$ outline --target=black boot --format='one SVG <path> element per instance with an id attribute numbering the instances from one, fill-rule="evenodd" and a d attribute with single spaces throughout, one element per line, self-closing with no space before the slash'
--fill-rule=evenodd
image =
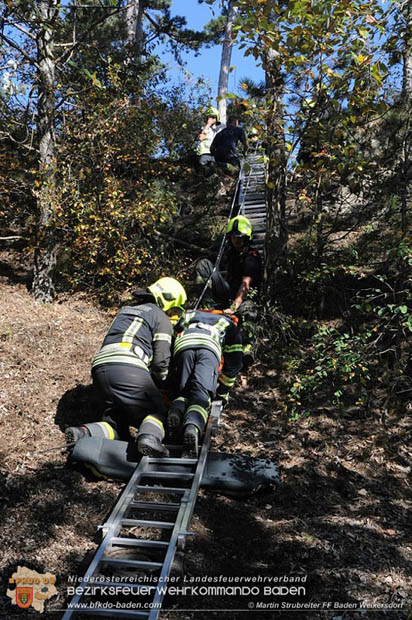
<path id="1" fill-rule="evenodd" d="M 69 427 L 65 429 L 65 440 L 68 445 L 76 443 L 81 439 L 85 437 L 90 437 L 90 433 L 85 426 L 77 426 L 75 427 Z"/>
<path id="2" fill-rule="evenodd" d="M 162 443 L 158 438 L 153 435 L 149 434 L 142 434 L 137 437 L 137 449 L 140 454 L 144 456 L 157 457 L 168 457 L 169 453 L 168 449 Z"/>
<path id="3" fill-rule="evenodd" d="M 168 432 L 170 437 L 175 437 L 179 432 L 181 427 L 182 419 L 182 413 L 177 409 L 171 408 L 168 413 L 167 420 L 167 424 Z"/>
<path id="4" fill-rule="evenodd" d="M 198 458 L 198 448 L 199 430 L 196 425 L 191 424 L 187 424 L 184 428 L 183 449 L 182 458 Z"/>

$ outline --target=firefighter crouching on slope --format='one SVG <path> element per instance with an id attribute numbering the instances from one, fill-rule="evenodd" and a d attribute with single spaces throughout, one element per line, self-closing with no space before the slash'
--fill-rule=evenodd
<path id="1" fill-rule="evenodd" d="M 175 327 L 175 338 L 173 350 L 172 377 L 176 395 L 173 401 L 167 417 L 167 424 L 170 436 L 174 436 L 183 429 L 183 455 L 196 458 L 198 454 L 198 445 L 207 422 L 211 401 L 217 391 L 217 396 L 227 401 L 229 391 L 242 367 L 242 338 L 238 323 L 237 317 L 227 314 L 197 310 L 186 312 Z M 223 354 L 223 366 L 220 367 Z"/>
<path id="2" fill-rule="evenodd" d="M 223 309 L 225 313 L 235 313 L 240 317 L 243 340 L 244 367 L 249 365 L 253 359 L 253 348 L 256 338 L 257 298 L 261 281 L 262 265 L 259 252 L 251 247 L 252 233 L 252 226 L 248 218 L 238 215 L 229 221 L 226 233 L 229 238 L 229 248 L 225 258 L 227 270 L 225 276 L 219 270 L 213 271 L 213 263 L 208 259 L 200 259 L 196 265 L 196 281 L 199 286 L 203 286 L 209 280 L 209 287 L 204 298 L 206 303 L 212 303 L 215 307 Z"/>
<path id="3" fill-rule="evenodd" d="M 104 340 L 101 348 L 92 361 L 92 372 L 93 384 L 105 410 L 101 422 L 88 424 L 80 427 L 68 427 L 65 432 L 66 442 L 71 443 L 88 436 L 104 437 L 110 439 L 129 439 L 129 425 L 139 428 L 137 439 L 137 449 L 140 454 L 151 456 L 168 456 L 168 450 L 162 443 L 165 433 L 164 426 L 167 410 L 160 391 L 167 377 L 171 355 L 171 349 L 173 328 L 168 315 L 176 312 L 176 307 L 182 307 L 187 299 L 185 291 L 180 282 L 168 277 L 160 279 L 139 294 L 140 305 L 123 307 L 115 317 Z"/>

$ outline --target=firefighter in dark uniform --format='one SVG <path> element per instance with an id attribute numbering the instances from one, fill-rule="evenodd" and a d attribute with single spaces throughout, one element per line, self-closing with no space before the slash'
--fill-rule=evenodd
<path id="1" fill-rule="evenodd" d="M 209 279 L 209 288 L 205 296 L 205 300 L 214 303 L 215 307 L 223 309 L 225 313 L 236 313 L 241 318 L 245 358 L 253 355 L 252 351 L 255 338 L 257 314 L 257 308 L 256 304 L 262 275 L 262 264 L 259 252 L 250 245 L 252 238 L 252 225 L 246 216 L 238 215 L 229 221 L 226 232 L 229 239 L 229 248 L 225 258 L 226 274 L 214 269 L 212 262 L 207 259 L 201 259 L 196 266 L 196 280 L 199 285 L 204 285 Z"/>
<path id="2" fill-rule="evenodd" d="M 167 313 L 175 313 L 177 307 L 182 307 L 186 301 L 186 293 L 180 283 L 171 278 L 166 277 L 160 279 L 140 294 L 140 305 L 123 307 L 115 317 L 103 342 L 101 348 L 92 361 L 92 372 L 93 384 L 103 407 L 102 421 L 78 427 L 70 427 L 65 431 L 66 441 L 71 443 L 87 436 L 98 436 L 113 439 L 129 439 L 129 425 L 139 428 L 137 439 L 137 449 L 140 454 L 152 456 L 167 456 L 168 452 L 162 441 L 165 434 L 164 426 L 167 410 L 160 391 L 167 377 L 170 362 L 173 328 Z"/>
<path id="3" fill-rule="evenodd" d="M 168 414 L 167 422 L 169 431 L 172 436 L 183 426 L 183 434 L 184 454 L 196 457 L 198 452 L 198 444 L 204 430 L 208 418 L 211 400 L 216 393 L 222 400 L 227 400 L 229 391 L 242 367 L 242 336 L 237 324 L 237 317 L 226 314 L 198 310 L 188 311 L 175 327 L 176 333 L 173 350 L 173 377 L 176 394 Z M 223 365 L 220 370 L 222 355 Z"/>

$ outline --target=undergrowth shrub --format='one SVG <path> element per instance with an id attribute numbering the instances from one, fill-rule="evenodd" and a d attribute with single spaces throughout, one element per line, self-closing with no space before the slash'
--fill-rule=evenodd
<path id="1" fill-rule="evenodd" d="M 379 266 L 380 270 L 362 265 L 332 265 L 324 264 L 304 270 L 288 284 L 295 297 L 295 313 L 287 303 L 287 311 L 279 305 L 266 308 L 264 323 L 271 338 L 266 337 L 266 358 L 278 370 L 282 409 L 292 420 L 321 408 L 369 412 L 376 410 L 389 412 L 403 406 L 405 399 L 412 397 L 411 364 L 412 300 L 412 249 L 407 238 L 393 242 Z M 327 292 L 331 287 L 339 292 L 340 299 L 345 300 L 340 312 L 335 299 L 329 300 Z M 319 291 L 323 297 L 325 305 L 320 304 Z M 306 301 L 306 311 L 302 312 Z"/>

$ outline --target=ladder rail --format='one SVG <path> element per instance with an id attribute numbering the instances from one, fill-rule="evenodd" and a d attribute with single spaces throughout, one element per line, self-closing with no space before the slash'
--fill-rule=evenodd
<path id="1" fill-rule="evenodd" d="M 252 240 L 252 247 L 260 251 L 264 252 L 265 249 L 264 244 L 267 222 L 266 203 L 265 180 L 265 165 L 263 156 L 258 154 L 256 148 L 255 153 L 247 155 L 247 161 L 249 168 L 249 173 L 247 179 L 243 178 L 240 185 L 239 196 L 239 214 L 247 217 L 251 222 L 254 233 Z"/>
<path id="2" fill-rule="evenodd" d="M 77 584 L 78 590 L 69 602 L 70 607 L 65 611 L 62 620 L 70 620 L 75 614 L 143 618 L 150 620 L 157 620 L 165 593 L 164 587 L 151 586 L 147 583 L 123 581 L 118 584 L 138 592 L 140 590 L 147 594 L 149 589 L 155 591 L 153 597 L 150 611 L 144 611 L 115 609 L 105 610 L 100 608 L 80 607 L 84 587 L 91 584 L 107 585 L 107 581 L 102 582 L 95 577 L 100 564 L 107 564 L 113 566 L 128 565 L 132 567 L 161 567 L 158 583 L 164 586 L 167 582 L 177 550 L 184 548 L 186 536 L 194 534 L 188 530 L 192 518 L 201 481 L 205 467 L 213 433 L 220 420 L 222 401 L 213 401 L 198 459 L 182 459 L 170 458 L 158 459 L 144 456 L 135 469 L 108 519 L 98 530 L 103 534 L 103 538 L 85 574 Z M 188 465 L 197 466 L 191 480 L 191 486 L 186 489 L 176 488 L 181 499 L 174 524 L 125 518 L 128 508 L 157 511 L 156 502 L 140 502 L 135 499 L 140 490 L 150 491 L 152 490 L 161 491 L 162 487 L 156 485 L 143 487 L 140 483 L 144 478 L 151 478 L 146 474 L 153 474 L 149 466 L 159 464 L 175 466 Z M 105 552 L 111 545 L 120 543 L 120 547 L 128 548 L 128 540 L 119 536 L 122 525 L 131 525 L 135 524 L 152 525 L 161 528 L 171 528 L 171 534 L 167 543 L 160 541 L 143 541 L 143 546 L 167 550 L 162 563 L 105 558 Z M 187 475 L 179 471 L 165 473 L 173 473 L 176 480 Z M 130 547 L 135 548 L 140 546 L 139 542 L 131 538 Z M 171 503 L 171 511 L 176 512 L 176 503 Z M 166 493 L 173 493 L 173 487 L 166 487 Z M 164 502 L 160 502 L 161 510 L 166 510 Z"/>
<path id="3" fill-rule="evenodd" d="M 148 462 L 148 457 L 144 455 L 134 471 L 113 510 L 108 520 L 103 526 L 97 528 L 102 531 L 104 535 L 102 542 L 97 549 L 93 558 L 86 572 L 81 580 L 77 585 L 80 591 L 90 584 L 101 583 L 96 580 L 93 581 L 96 571 L 112 538 L 117 536 L 121 528 L 120 520 L 121 508 L 127 505 L 133 498 L 135 493 L 134 489 L 142 477 L 145 468 Z M 84 613 L 84 610 L 76 609 L 83 595 L 81 591 L 75 593 L 70 602 L 70 608 L 66 610 L 62 620 L 69 620 L 73 614 L 80 613 Z M 127 587 L 133 587 L 134 584 L 127 583 Z"/>
<path id="4" fill-rule="evenodd" d="M 183 546 L 185 541 L 185 537 L 192 534 L 188 530 L 193 514 L 202 476 L 205 468 L 207 456 L 210 448 L 213 428 L 219 421 L 222 408 L 222 401 L 213 401 L 205 430 L 203 441 L 192 485 L 186 496 L 182 502 L 182 510 L 178 517 L 180 521 L 176 525 L 171 537 L 171 543 L 166 554 L 165 562 L 159 577 L 159 583 L 166 583 L 166 579 L 170 572 L 177 549 L 178 545 Z M 153 600 L 153 607 L 148 620 L 157 620 L 164 595 L 157 587 Z"/>

